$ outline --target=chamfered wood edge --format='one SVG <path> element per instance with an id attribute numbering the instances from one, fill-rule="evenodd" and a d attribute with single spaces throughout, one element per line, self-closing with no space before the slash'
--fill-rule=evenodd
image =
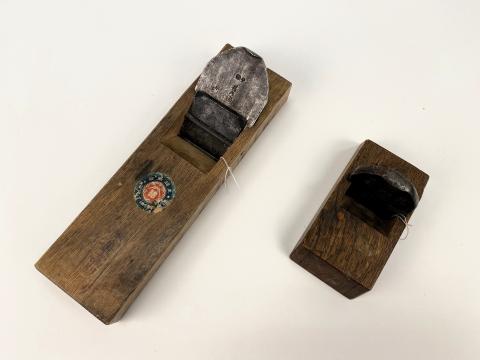
<path id="1" fill-rule="evenodd" d="M 59 288 L 73 300 L 80 305 L 86 310 L 93 315 L 104 324 L 108 325 L 114 322 L 106 318 L 104 318 L 99 314 L 93 312 L 87 307 L 79 301 L 74 297 L 59 284 L 53 277 L 49 276 L 48 272 L 44 271 L 43 270 L 41 265 L 40 258 L 34 265 L 35 269 L 38 271 L 56 286 Z"/>
<path id="2" fill-rule="evenodd" d="M 349 299 L 355 298 L 371 289 L 365 287 L 353 279 L 348 277 L 332 265 L 325 260 L 319 257 L 312 252 L 301 243 L 298 243 L 289 256 L 291 260 L 310 273 L 325 283 L 333 289 Z"/>

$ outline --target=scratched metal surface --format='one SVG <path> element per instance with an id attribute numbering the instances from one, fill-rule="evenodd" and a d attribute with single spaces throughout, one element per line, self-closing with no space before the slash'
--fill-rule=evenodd
<path id="1" fill-rule="evenodd" d="M 253 126 L 267 102 L 269 85 L 265 63 L 261 57 L 244 47 L 236 47 L 220 54 L 215 57 L 209 62 L 200 76 L 195 90 L 204 92 L 210 96 L 245 118 L 248 127 Z"/>

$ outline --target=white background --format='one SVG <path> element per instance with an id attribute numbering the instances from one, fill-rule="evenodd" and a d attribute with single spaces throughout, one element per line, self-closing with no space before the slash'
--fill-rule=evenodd
<path id="1" fill-rule="evenodd" d="M 480 359 L 479 193 L 480 77 L 480 3 L 476 1 L 314 1 L 310 2 L 212 1 L 5 1 L 0 1 L 0 213 L 0 359 L 460 359 Z M 263 57 L 269 67 L 294 83 L 289 101 L 235 170 L 241 189 L 232 185 L 219 191 L 121 321 L 106 327 L 36 271 L 32 265 L 72 221 L 154 127 L 210 59 L 226 42 L 251 48 Z M 409 238 L 399 243 L 372 291 L 350 302 L 288 259 L 288 255 L 356 148 L 368 137 L 430 174 L 430 181 L 413 219 Z"/>

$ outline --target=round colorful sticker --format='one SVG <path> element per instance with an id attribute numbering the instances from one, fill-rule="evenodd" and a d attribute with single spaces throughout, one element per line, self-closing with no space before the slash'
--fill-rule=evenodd
<path id="1" fill-rule="evenodd" d="M 148 212 L 156 213 L 160 211 L 168 205 L 172 201 L 175 196 L 175 185 L 170 177 L 160 172 L 156 172 L 147 175 L 137 182 L 134 189 L 134 198 L 138 207 Z"/>

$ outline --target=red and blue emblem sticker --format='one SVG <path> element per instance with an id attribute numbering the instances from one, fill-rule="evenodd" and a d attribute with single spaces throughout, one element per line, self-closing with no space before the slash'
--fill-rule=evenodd
<path id="1" fill-rule="evenodd" d="M 170 204 L 175 197 L 176 191 L 174 183 L 170 177 L 165 174 L 158 172 L 152 173 L 145 176 L 136 183 L 134 190 L 134 198 L 138 207 L 147 212 L 157 213 Z"/>

